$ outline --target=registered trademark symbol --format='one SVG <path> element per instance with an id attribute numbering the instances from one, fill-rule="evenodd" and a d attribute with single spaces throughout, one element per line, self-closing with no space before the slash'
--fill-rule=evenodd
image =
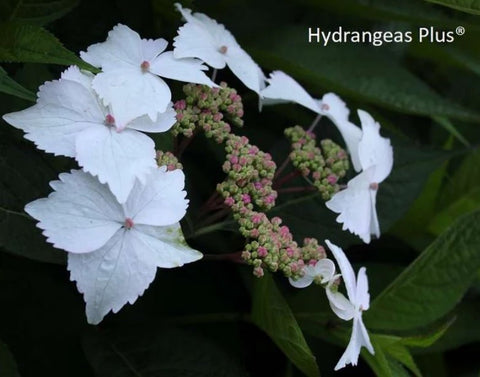
<path id="1" fill-rule="evenodd" d="M 465 34 L 465 28 L 462 26 L 458 26 L 455 31 L 457 35 L 459 35 L 460 36 Z"/>

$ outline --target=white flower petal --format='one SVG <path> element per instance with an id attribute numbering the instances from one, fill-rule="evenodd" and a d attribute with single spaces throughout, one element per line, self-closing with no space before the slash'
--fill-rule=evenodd
<path id="1" fill-rule="evenodd" d="M 371 238 L 370 233 L 372 217 L 372 207 L 370 190 L 370 180 L 374 167 L 373 167 L 359 174 L 348 182 L 347 188 L 336 193 L 330 200 L 325 203 L 329 209 L 339 214 L 336 221 L 343 224 L 342 229 L 347 229 L 351 232 L 359 236 L 365 243 L 369 243 Z"/>
<path id="2" fill-rule="evenodd" d="M 317 262 L 313 268 L 314 270 L 313 274 L 316 276 L 320 275 L 322 278 L 321 283 L 326 283 L 332 280 L 333 277 L 335 273 L 335 266 L 332 260 L 328 259 L 329 258 L 325 258 L 318 261 Z"/>
<path id="3" fill-rule="evenodd" d="M 161 38 L 156 40 L 146 39 L 141 39 L 142 60 L 150 62 L 152 61 L 165 50 L 168 45 L 168 43 L 165 39 Z"/>
<path id="4" fill-rule="evenodd" d="M 201 258 L 202 254 L 188 247 L 183 238 L 179 224 L 167 227 L 134 226 L 131 230 L 123 229 L 119 230 L 105 246 L 92 253 L 81 255 L 69 254 L 68 263 L 68 268 L 71 274 L 71 279 L 76 281 L 78 289 L 85 297 L 88 322 L 92 324 L 98 324 L 109 311 L 118 312 L 127 302 L 133 304 L 143 293 L 153 280 L 155 276 L 157 267 L 164 267 L 168 268 L 181 266 L 185 263 L 193 262 Z"/>
<path id="5" fill-rule="evenodd" d="M 357 279 L 356 294 L 355 303 L 360 307 L 363 312 L 369 309 L 370 297 L 369 292 L 368 281 L 366 273 L 366 267 L 361 267 L 358 272 Z"/>
<path id="6" fill-rule="evenodd" d="M 56 191 L 50 194 L 48 198 L 39 199 L 26 205 L 25 211 L 40 222 L 36 225 L 44 230 L 43 234 L 47 237 L 48 242 L 52 243 L 55 247 L 74 253 L 87 253 L 95 250 L 104 245 L 122 225 L 124 219 L 122 207 L 118 204 L 108 188 L 90 175 L 78 170 L 73 170 L 70 174 L 64 173 L 59 176 L 60 180 L 49 183 Z"/>
<path id="7" fill-rule="evenodd" d="M 380 236 L 380 229 L 376 208 L 376 200 L 377 190 L 370 190 L 371 206 L 371 213 L 370 230 L 370 234 L 375 235 L 378 239 Z"/>
<path id="8" fill-rule="evenodd" d="M 275 71 L 270 74 L 270 78 L 266 80 L 269 84 L 266 88 L 261 91 L 260 95 L 265 98 L 279 100 L 290 101 L 295 102 L 317 113 L 320 111 L 319 105 L 298 82 L 288 75 L 281 71 Z M 271 104 L 268 102 L 264 102 L 264 104 Z"/>
<path id="9" fill-rule="evenodd" d="M 171 99 L 171 92 L 167 84 L 160 78 L 148 72 L 142 72 L 140 65 L 136 68 L 114 69 L 97 74 L 93 82 L 93 87 L 98 94 L 103 100 L 105 105 L 110 105 L 117 128 L 125 128 L 128 122 L 145 114 L 149 116 L 153 122 L 156 120 L 157 114 L 165 112 Z"/>
<path id="10" fill-rule="evenodd" d="M 314 277 L 309 275 L 305 273 L 303 277 L 301 277 L 296 280 L 289 278 L 289 281 L 292 286 L 296 288 L 303 288 L 307 287 L 311 285 L 314 279 Z"/>
<path id="11" fill-rule="evenodd" d="M 50 153 L 71 157 L 75 157 L 75 140 L 78 134 L 85 130 L 95 126 L 102 122 L 104 118 L 103 112 L 97 100 L 91 91 L 78 82 L 64 79 L 48 82 L 40 87 L 37 104 L 24 110 L 4 115 L 4 120 L 15 127 L 26 131 L 25 138 L 34 142 L 38 148 Z"/>
<path id="12" fill-rule="evenodd" d="M 164 132 L 169 130 L 176 122 L 176 112 L 173 107 L 171 102 L 168 108 L 164 113 L 159 113 L 157 117 L 156 121 L 152 121 L 149 117 L 145 115 L 135 119 L 127 124 L 127 128 L 134 129 L 140 131 L 152 133 Z"/>
<path id="13" fill-rule="evenodd" d="M 262 70 L 258 65 L 240 46 L 229 48 L 225 54 L 226 62 L 231 71 L 240 79 L 245 86 L 259 94 L 261 90 L 265 88 L 265 77 Z"/>
<path id="14" fill-rule="evenodd" d="M 346 287 L 348 297 L 351 302 L 355 302 L 356 292 L 356 284 L 355 275 L 352 267 L 345 254 L 341 248 L 335 245 L 328 240 L 325 240 L 325 242 L 334 256 L 340 269 L 341 274 Z"/>
<path id="15" fill-rule="evenodd" d="M 332 310 L 337 316 L 343 320 L 348 321 L 352 319 L 355 315 L 355 309 L 353 305 L 342 293 L 338 292 L 334 292 L 327 286 L 326 292 L 329 303 Z"/>
<path id="16" fill-rule="evenodd" d="M 225 57 L 220 51 L 214 38 L 206 28 L 202 25 L 197 23 L 188 22 L 178 29 L 178 34 L 174 39 L 174 55 L 176 59 L 185 58 L 196 57 L 210 66 L 216 69 L 224 69 L 226 64 Z"/>
<path id="17" fill-rule="evenodd" d="M 156 253 L 156 263 L 158 267 L 167 268 L 180 267 L 186 263 L 190 263 L 198 260 L 204 257 L 202 253 L 189 247 L 185 240 L 179 222 L 169 226 L 160 226 L 138 225 L 133 228 L 137 231 L 133 233 L 137 243 L 146 250 L 150 249 Z"/>
<path id="18" fill-rule="evenodd" d="M 362 137 L 362 130 L 348 120 L 350 111 L 343 100 L 334 93 L 326 93 L 320 102 L 321 113 L 325 115 L 336 125 L 344 140 L 351 157 L 354 169 L 358 172 L 358 171 L 362 170 L 358 151 L 359 143 Z"/>
<path id="19" fill-rule="evenodd" d="M 361 346 L 359 342 L 359 338 L 361 335 L 361 331 L 358 322 L 359 321 L 354 317 L 352 332 L 350 340 L 344 353 L 336 365 L 334 369 L 336 371 L 344 367 L 348 364 L 350 364 L 353 366 L 357 365 Z"/>
<path id="20" fill-rule="evenodd" d="M 164 168 L 152 169 L 154 170 L 146 177 L 144 185 L 137 181 L 128 199 L 124 205 L 125 213 L 137 224 L 162 226 L 171 225 L 179 221 L 185 215 L 188 202 L 185 198 L 186 193 L 183 191 L 185 176 L 181 170 L 165 171 Z"/>
<path id="21" fill-rule="evenodd" d="M 101 183 L 108 183 L 110 189 L 120 203 L 125 202 L 135 183 L 137 177 L 141 179 L 157 166 L 155 159 L 156 152 L 153 141 L 147 136 L 134 130 L 127 129 L 119 133 L 113 127 L 99 126 L 81 133 L 76 139 L 77 160 L 84 170 L 98 177 Z"/>
<path id="22" fill-rule="evenodd" d="M 97 67 L 101 67 L 104 71 L 120 67 L 124 68 L 129 66 L 136 67 L 138 63 L 142 61 L 143 55 L 141 39 L 137 33 L 125 25 L 118 24 L 108 33 L 107 41 L 89 46 L 86 52 L 81 52 L 80 55 L 83 60 Z"/>
<path id="23" fill-rule="evenodd" d="M 363 133 L 358 149 L 360 160 L 363 170 L 367 170 L 370 166 L 375 166 L 375 171 L 370 182 L 378 183 L 382 182 L 391 172 L 393 164 L 393 150 L 389 139 L 380 136 L 380 125 L 366 112 L 358 109 L 358 114 L 361 120 Z"/>
<path id="24" fill-rule="evenodd" d="M 188 58 L 180 59 L 174 58 L 172 50 L 162 54 L 153 60 L 150 65 L 150 72 L 151 72 L 160 76 L 176 80 L 187 82 L 207 85 L 211 87 L 218 86 L 209 79 L 202 71 L 208 69 L 200 60 Z"/>

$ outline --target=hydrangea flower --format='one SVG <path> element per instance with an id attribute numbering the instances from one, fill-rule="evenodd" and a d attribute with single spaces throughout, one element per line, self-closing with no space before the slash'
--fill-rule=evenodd
<path id="1" fill-rule="evenodd" d="M 118 24 L 108 34 L 107 41 L 89 46 L 86 52 L 80 53 L 82 59 L 94 66 L 102 68 L 102 72 L 96 75 L 93 81 L 93 87 L 105 104 L 110 106 L 117 116 L 116 121 L 122 125 L 132 119 L 147 114 L 153 122 L 157 119 L 157 115 L 164 112 L 171 100 L 171 91 L 167 84 L 159 76 L 171 79 L 214 86 L 216 85 L 201 71 L 208 69 L 197 59 L 175 59 L 172 51 L 164 52 L 169 42 L 163 39 L 141 39 L 137 33 L 124 25 Z"/>
<path id="2" fill-rule="evenodd" d="M 390 140 L 380 136 L 380 125 L 366 112 L 359 109 L 358 113 L 361 121 L 363 133 L 358 146 L 358 156 L 363 171 L 348 182 L 347 188 L 335 194 L 326 204 L 329 209 L 339 214 L 336 221 L 343 224 L 343 230 L 347 229 L 361 238 L 366 243 L 370 243 L 372 233 L 378 238 L 381 234 L 376 209 L 376 197 L 379 185 L 391 172 L 393 164 L 393 151 Z"/>
<path id="3" fill-rule="evenodd" d="M 45 83 L 40 87 L 36 105 L 21 111 L 4 115 L 5 121 L 26 132 L 25 137 L 35 143 L 37 147 L 48 152 L 75 158 L 85 171 L 97 176 L 102 183 L 108 183 L 112 192 L 121 203 L 125 201 L 137 178 L 142 179 L 149 171 L 157 166 L 155 159 L 156 154 L 153 139 L 138 131 L 155 132 L 164 132 L 171 128 L 176 121 L 176 113 L 171 105 L 166 112 L 158 115 L 155 122 L 146 116 L 134 119 L 125 124 L 119 124 L 115 112 L 102 104 L 92 87 L 93 75 L 81 71 L 73 65 L 61 74 L 61 79 Z"/>
<path id="4" fill-rule="evenodd" d="M 201 13 L 192 13 L 190 9 L 183 8 L 178 2 L 174 4 L 187 22 L 183 26 L 179 28 L 178 35 L 174 39 L 174 56 L 177 58 L 187 58 L 192 57 L 200 59 L 210 66 L 216 69 L 222 69 L 227 65 L 236 76 L 250 89 L 258 93 L 265 87 L 265 77 L 260 67 L 254 61 L 239 45 L 232 34 L 221 24 Z"/>
<path id="5" fill-rule="evenodd" d="M 281 102 L 295 102 L 311 110 L 320 115 L 328 117 L 335 125 L 341 134 L 350 153 L 353 165 L 356 171 L 360 171 L 361 168 L 358 156 L 358 144 L 361 138 L 362 131 L 355 125 L 348 120 L 350 112 L 345 103 L 335 93 L 327 93 L 320 99 L 315 99 L 296 81 L 293 78 L 281 71 L 273 71 L 267 81 L 269 85 L 261 91 L 260 96 L 266 99 L 262 100 L 265 104 L 269 104 Z"/>
<path id="6" fill-rule="evenodd" d="M 137 180 L 125 204 L 119 204 L 106 185 L 101 183 L 88 173 L 78 170 L 60 174 L 59 180 L 49 183 L 55 191 L 45 198 L 27 204 L 25 211 L 39 221 L 38 226 L 52 245 L 68 252 L 68 269 L 80 292 L 84 295 L 88 322 L 97 325 L 111 309 L 115 314 L 128 302 L 133 304 L 154 279 L 157 267 L 169 268 L 178 267 L 201 258 L 201 253 L 188 247 L 183 238 L 178 221 L 185 215 L 188 202 L 185 198 L 183 171 L 179 170 L 168 171 L 163 167 L 153 170 L 143 183 Z"/>
<path id="7" fill-rule="evenodd" d="M 324 284 L 329 282 L 333 277 L 335 273 L 335 264 L 329 259 L 325 258 L 317 261 L 315 265 L 308 265 L 303 267 L 303 277 L 296 279 L 288 278 L 291 285 L 297 288 L 304 288 L 312 284 L 314 281 L 320 284 Z"/>
<path id="8" fill-rule="evenodd" d="M 371 354 L 375 354 L 367 330 L 362 319 L 362 313 L 369 309 L 370 298 L 368 290 L 368 281 L 365 267 L 360 268 L 356 279 L 353 269 L 342 249 L 326 240 L 326 244 L 332 252 L 340 269 L 343 280 L 346 288 L 348 299 L 341 293 L 336 290 L 333 283 L 339 275 L 333 278 L 328 285 L 326 291 L 331 308 L 338 317 L 346 321 L 353 319 L 353 325 L 351 337 L 347 347 L 334 369 L 337 370 L 343 368 L 348 364 L 357 365 L 359 355 L 362 346 L 366 347 Z"/>

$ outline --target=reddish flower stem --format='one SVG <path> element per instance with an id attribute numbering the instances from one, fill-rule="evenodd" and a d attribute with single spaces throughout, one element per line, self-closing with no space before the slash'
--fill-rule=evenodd
<path id="1" fill-rule="evenodd" d="M 225 254 L 204 254 L 203 260 L 212 261 L 229 261 L 234 263 L 245 264 L 245 262 L 241 256 L 242 252 L 240 251 L 236 251 L 238 252 L 234 252 Z"/>
<path id="2" fill-rule="evenodd" d="M 292 180 L 301 175 L 301 173 L 299 170 L 295 170 L 278 179 L 274 181 L 273 186 L 274 189 L 278 189 L 280 187 L 284 184 Z"/>
<path id="3" fill-rule="evenodd" d="M 315 187 L 311 186 L 298 186 L 296 187 L 291 187 L 278 189 L 277 191 L 279 194 L 284 193 L 306 192 L 310 192 L 318 190 Z"/>

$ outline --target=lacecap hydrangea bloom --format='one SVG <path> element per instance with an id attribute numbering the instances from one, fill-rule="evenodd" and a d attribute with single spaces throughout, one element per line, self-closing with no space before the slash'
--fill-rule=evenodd
<path id="1" fill-rule="evenodd" d="M 362 346 L 367 348 L 370 353 L 374 355 L 374 350 L 367 331 L 362 319 L 362 313 L 369 309 L 370 297 L 368 290 L 368 281 L 365 267 L 361 267 L 356 278 L 352 267 L 342 249 L 327 240 L 325 242 L 333 254 L 337 262 L 346 288 L 348 299 L 341 293 L 337 291 L 337 287 L 334 283 L 340 275 L 333 276 L 326 288 L 326 293 L 331 307 L 335 314 L 343 320 L 348 321 L 353 319 L 353 326 L 350 340 L 346 349 L 334 369 L 337 370 L 343 368 L 348 364 L 357 365 L 359 355 Z"/>
<path id="2" fill-rule="evenodd" d="M 88 322 L 97 325 L 111 309 L 115 314 L 128 302 L 133 304 L 154 279 L 157 267 L 168 268 L 178 267 L 201 258 L 202 254 L 188 246 L 183 238 L 179 222 L 185 214 L 188 202 L 185 198 L 184 183 L 184 173 L 180 170 L 167 171 L 166 167 L 160 167 L 151 171 L 143 182 L 137 180 L 125 203 L 121 205 L 105 184 L 101 184 L 96 178 L 80 170 L 73 170 L 69 173 L 60 174 L 59 180 L 49 183 L 55 191 L 46 198 L 29 203 L 25 208 L 26 212 L 39 221 L 38 226 L 52 245 L 68 252 L 68 269 L 80 292 L 84 295 Z"/>
<path id="3" fill-rule="evenodd" d="M 92 87 L 93 75 L 87 72 L 80 71 L 77 67 L 72 66 L 62 73 L 60 80 L 47 82 L 40 87 L 36 105 L 21 111 L 4 115 L 5 121 L 26 132 L 25 137 L 35 143 L 38 148 L 47 152 L 74 158 L 85 171 L 97 176 L 101 183 L 107 183 L 119 202 L 124 203 L 137 178 L 143 181 L 144 177 L 157 166 L 155 159 L 156 154 L 153 139 L 139 131 L 154 132 L 165 132 L 173 126 L 176 114 L 171 104 L 165 112 L 157 115 L 155 121 L 144 115 L 121 124 L 117 120 L 117 113 L 109 107 L 104 106 Z"/>
<path id="4" fill-rule="evenodd" d="M 348 182 L 347 188 L 335 194 L 326 204 L 328 208 L 339 214 L 336 221 L 343 224 L 343 230 L 347 229 L 358 236 L 366 243 L 370 242 L 372 234 L 380 238 L 380 228 L 376 210 L 376 197 L 379 186 L 391 172 L 393 164 L 393 150 L 389 139 L 380 136 L 380 125 L 366 112 L 359 109 L 358 113 L 362 126 L 362 137 L 358 145 L 358 157 L 363 171 Z"/>
<path id="5" fill-rule="evenodd" d="M 250 89 L 258 93 L 265 87 L 265 77 L 261 69 L 247 53 L 242 49 L 233 36 L 223 25 L 218 23 L 206 15 L 201 13 L 192 13 L 190 9 L 183 8 L 178 2 L 175 6 L 187 22 L 178 30 L 178 35 L 174 39 L 174 56 L 177 58 L 198 58 L 210 66 L 216 69 L 222 69 L 226 66 Z"/>

